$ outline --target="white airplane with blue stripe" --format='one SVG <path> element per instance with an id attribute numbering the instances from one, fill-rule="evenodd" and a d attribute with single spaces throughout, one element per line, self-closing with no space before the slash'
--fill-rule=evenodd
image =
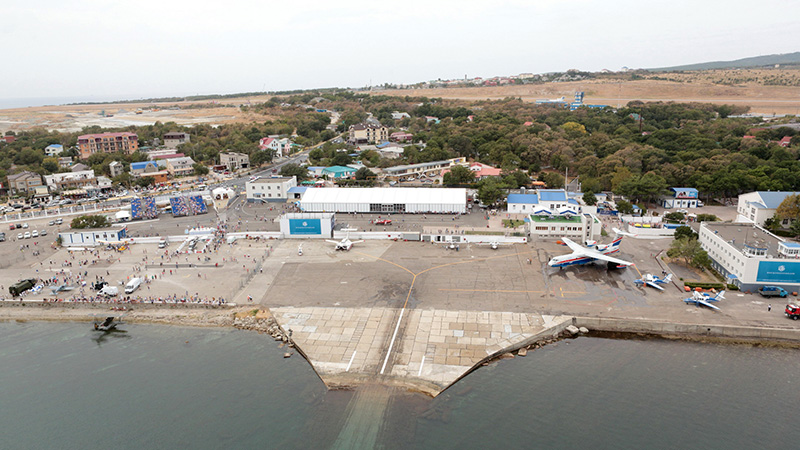
<path id="1" fill-rule="evenodd" d="M 641 279 L 634 280 L 635 285 L 646 285 L 662 291 L 665 289 L 660 284 L 667 284 L 671 282 L 672 277 L 671 273 L 662 279 L 656 276 L 652 275 L 648 273 L 644 275 Z"/>
<path id="2" fill-rule="evenodd" d="M 547 264 L 551 267 L 557 267 L 561 268 L 575 265 L 579 265 L 601 261 L 620 267 L 626 267 L 632 265 L 632 262 L 627 261 L 610 256 L 612 254 L 619 252 L 619 247 L 623 236 L 618 236 L 610 244 L 604 245 L 598 245 L 593 241 L 587 242 L 587 246 L 580 245 L 567 238 L 563 238 L 560 240 L 572 250 L 571 254 L 553 257 Z M 614 229 L 617 234 L 622 234 L 618 230 Z"/>
<path id="3" fill-rule="evenodd" d="M 705 306 L 716 311 L 720 311 L 720 308 L 708 302 L 717 302 L 724 299 L 725 290 L 723 290 L 713 297 L 707 294 L 694 291 L 692 293 L 692 297 L 684 299 L 684 302 L 688 304 L 691 303 L 697 306 Z"/>

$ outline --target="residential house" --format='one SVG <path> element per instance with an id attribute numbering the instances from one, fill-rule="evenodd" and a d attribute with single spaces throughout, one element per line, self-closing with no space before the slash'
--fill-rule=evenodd
<path id="1" fill-rule="evenodd" d="M 309 175 L 315 178 L 318 178 L 322 176 L 323 172 L 323 170 L 327 167 L 323 166 L 310 166 L 306 168 Z"/>
<path id="2" fill-rule="evenodd" d="M 78 149 L 82 159 L 86 159 L 91 155 L 97 153 L 112 153 L 119 152 L 127 154 L 132 154 L 138 150 L 138 137 L 135 133 L 125 132 L 119 132 L 117 133 L 107 133 L 82 135 L 78 137 Z"/>
<path id="3" fill-rule="evenodd" d="M 73 172 L 82 172 L 90 169 L 91 168 L 87 165 L 82 163 L 76 163 L 69 168 Z"/>
<path id="4" fill-rule="evenodd" d="M 246 182 L 246 198 L 248 202 L 265 202 L 286 201 L 289 197 L 290 189 L 297 186 L 297 181 L 295 176 L 290 177 L 281 177 L 259 178 L 255 180 Z"/>
<path id="5" fill-rule="evenodd" d="M 167 148 L 174 149 L 183 144 L 190 142 L 190 136 L 188 133 L 180 132 L 170 132 L 163 135 L 164 144 Z"/>
<path id="6" fill-rule="evenodd" d="M 226 153 L 220 153 L 220 161 L 221 165 L 225 165 L 229 171 L 233 172 L 241 168 L 242 169 L 249 168 L 250 165 L 249 156 L 246 154 L 234 152 L 230 152 Z"/>
<path id="7" fill-rule="evenodd" d="M 182 157 L 178 158 L 166 159 L 166 168 L 170 175 L 174 177 L 181 176 L 191 175 L 194 171 L 193 165 L 195 164 L 191 157 Z"/>
<path id="8" fill-rule="evenodd" d="M 790 136 L 784 136 L 781 140 L 776 143 L 779 145 L 785 148 L 789 147 L 791 145 L 792 137 Z"/>
<path id="9" fill-rule="evenodd" d="M 144 174 L 158 172 L 159 170 L 158 164 L 154 161 L 146 161 L 142 162 L 136 162 L 130 164 L 130 171 L 132 175 L 137 176 L 141 176 Z"/>
<path id="10" fill-rule="evenodd" d="M 355 175 L 356 169 L 350 167 L 340 166 L 331 166 L 326 168 L 322 170 L 322 175 L 334 179 L 338 179 L 349 178 Z"/>
<path id="11" fill-rule="evenodd" d="M 773 217 L 777 209 L 787 196 L 792 195 L 800 195 L 800 192 L 778 191 L 757 191 L 739 195 L 737 209 L 738 216 L 735 222 L 751 222 L 763 227 L 765 220 Z M 791 224 L 789 219 L 784 219 L 781 224 L 784 228 L 790 226 Z"/>
<path id="12" fill-rule="evenodd" d="M 178 153 L 173 149 L 160 149 L 158 150 L 149 150 L 147 153 L 149 159 L 153 160 L 166 157 L 170 158 L 173 157 L 177 157 L 186 156 L 182 153 Z"/>
<path id="13" fill-rule="evenodd" d="M 43 186 L 42 177 L 37 173 L 28 171 L 24 171 L 16 174 L 8 175 L 8 187 L 12 193 L 30 193 L 34 192 L 36 187 Z"/>
<path id="14" fill-rule="evenodd" d="M 124 170 L 123 164 L 121 162 L 117 161 L 113 161 L 109 164 L 109 168 L 110 176 L 113 178 L 118 176 L 122 174 Z"/>
<path id="15" fill-rule="evenodd" d="M 16 137 L 11 135 L 8 135 L 0 137 L 0 140 L 4 141 L 6 143 L 12 143 L 16 141 Z"/>
<path id="16" fill-rule="evenodd" d="M 392 141 L 399 142 L 407 142 L 412 140 L 413 138 L 413 134 L 405 132 L 399 131 L 391 134 L 389 139 Z"/>
<path id="17" fill-rule="evenodd" d="M 260 140 L 259 145 L 260 150 L 269 150 L 273 151 L 274 156 L 279 158 L 283 156 L 283 146 L 277 138 L 273 137 L 265 137 Z"/>
<path id="18" fill-rule="evenodd" d="M 351 125 L 348 130 L 348 141 L 353 144 L 362 144 L 367 143 L 372 144 L 382 142 L 388 140 L 388 128 L 382 125 L 378 125 L 371 123 L 358 123 L 360 124 Z"/>
<path id="19" fill-rule="evenodd" d="M 72 163 L 72 157 L 66 156 L 68 157 L 58 157 L 58 161 L 59 167 L 66 168 L 64 167 L 69 167 Z"/>
<path id="20" fill-rule="evenodd" d="M 45 176 L 45 181 L 51 192 L 60 191 L 68 195 L 86 195 L 86 188 L 97 186 L 97 179 L 92 169 L 80 171 L 54 174 Z"/>
<path id="21" fill-rule="evenodd" d="M 497 177 L 501 176 L 502 170 L 482 163 L 476 162 L 468 164 L 468 168 L 475 174 L 475 180 L 477 181 L 482 180 L 489 177 Z M 451 170 L 451 168 L 446 168 L 442 170 L 441 175 L 443 176 Z"/>
<path id="22" fill-rule="evenodd" d="M 49 145 L 44 149 L 46 156 L 50 157 L 55 156 L 56 156 L 62 153 L 64 149 L 62 144 L 52 144 L 50 145 Z"/>
<path id="23" fill-rule="evenodd" d="M 394 177 L 400 179 L 404 177 L 413 177 L 420 176 L 435 177 L 440 175 L 443 169 L 451 167 L 454 165 L 462 165 L 467 161 L 464 157 L 445 160 L 407 165 L 394 166 L 383 169 L 383 172 L 389 177 Z"/>

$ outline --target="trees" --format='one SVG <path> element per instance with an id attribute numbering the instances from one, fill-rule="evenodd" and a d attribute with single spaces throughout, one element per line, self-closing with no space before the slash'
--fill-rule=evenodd
<path id="1" fill-rule="evenodd" d="M 356 171 L 355 175 L 355 179 L 358 180 L 374 180 L 376 176 L 375 173 L 366 167 L 361 167 Z"/>
<path id="2" fill-rule="evenodd" d="M 597 198 L 594 193 L 590 192 L 584 192 L 583 199 L 584 203 L 589 206 L 593 206 L 597 204 Z"/>
<path id="3" fill-rule="evenodd" d="M 198 163 L 194 163 L 196 164 L 193 164 L 194 173 L 198 175 L 206 175 L 209 173 L 209 169 L 205 165 Z"/>
<path id="4" fill-rule="evenodd" d="M 108 227 L 111 225 L 106 216 L 102 215 L 82 215 L 84 216 L 79 216 L 73 219 L 71 223 L 71 228 L 75 229 L 94 228 L 99 228 Z"/>
<path id="5" fill-rule="evenodd" d="M 308 172 L 306 167 L 295 164 L 286 164 L 281 168 L 280 175 L 288 177 L 295 176 L 298 181 L 306 180 L 308 177 Z"/>
<path id="6" fill-rule="evenodd" d="M 503 191 L 506 187 L 501 181 L 494 177 L 489 177 L 478 182 L 478 193 L 477 195 L 480 201 L 485 205 L 494 205 L 503 195 Z"/>
<path id="7" fill-rule="evenodd" d="M 778 207 L 775 213 L 775 218 L 781 221 L 784 220 L 797 221 L 800 217 L 800 195 L 796 194 L 792 194 L 787 196 Z"/>
<path id="8" fill-rule="evenodd" d="M 664 218 L 671 221 L 678 222 L 685 220 L 685 214 L 681 212 L 671 212 L 664 214 Z"/>
<path id="9" fill-rule="evenodd" d="M 719 221 L 719 219 L 716 215 L 712 214 L 700 214 L 696 217 L 697 222 L 710 222 Z"/>
<path id="10" fill-rule="evenodd" d="M 475 172 L 464 166 L 457 165 L 452 167 L 443 177 L 443 184 L 448 186 L 470 184 L 475 181 Z"/>
<path id="11" fill-rule="evenodd" d="M 616 202 L 617 209 L 619 213 L 624 214 L 632 214 L 634 210 L 633 206 L 630 202 L 623 200 L 619 200 L 621 201 Z"/>
<path id="12" fill-rule="evenodd" d="M 558 173 L 554 172 L 541 172 L 539 175 L 539 181 L 542 181 L 546 183 L 547 188 L 563 188 L 565 180 L 563 176 Z"/>
<path id="13" fill-rule="evenodd" d="M 674 235 L 674 239 L 676 240 L 684 238 L 697 239 L 698 235 L 688 226 L 680 226 L 675 229 Z"/>
<path id="14" fill-rule="evenodd" d="M 667 251 L 667 255 L 671 258 L 682 258 L 686 265 L 690 265 L 697 252 L 702 250 L 697 239 L 694 239 L 686 237 L 682 237 L 682 238 L 674 240 Z"/>

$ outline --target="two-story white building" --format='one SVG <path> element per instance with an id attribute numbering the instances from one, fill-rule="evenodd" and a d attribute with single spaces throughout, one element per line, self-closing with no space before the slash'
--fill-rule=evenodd
<path id="1" fill-rule="evenodd" d="M 777 209 L 786 197 L 790 195 L 800 195 L 800 192 L 778 191 L 757 191 L 739 195 L 738 200 L 737 211 L 738 215 L 736 221 L 739 222 L 750 222 L 762 226 L 766 220 L 774 216 Z M 788 218 L 780 225 L 788 227 L 790 224 Z"/>
<path id="2" fill-rule="evenodd" d="M 258 178 L 254 180 L 246 182 L 246 200 L 249 202 L 285 202 L 289 197 L 289 189 L 297 186 L 297 181 L 295 176 L 290 177 L 272 177 Z"/>

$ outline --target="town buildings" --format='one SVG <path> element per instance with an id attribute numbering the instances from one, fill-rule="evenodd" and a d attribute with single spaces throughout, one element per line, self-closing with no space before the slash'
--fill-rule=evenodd
<path id="1" fill-rule="evenodd" d="M 78 136 L 78 149 L 82 159 L 86 159 L 91 155 L 97 153 L 112 153 L 119 152 L 127 154 L 132 154 L 138 150 L 138 137 L 135 133 L 125 132 L 120 132 L 116 133 L 88 134 Z"/>
<path id="2" fill-rule="evenodd" d="M 62 153 L 64 149 L 62 144 L 51 144 L 44 148 L 45 155 L 49 157 L 56 156 Z"/>
<path id="3" fill-rule="evenodd" d="M 246 154 L 234 152 L 229 152 L 225 153 L 220 153 L 220 164 L 226 166 L 227 170 L 232 172 L 241 169 L 249 168 L 250 166 L 249 156 Z"/>
<path id="4" fill-rule="evenodd" d="M 176 158 L 166 159 L 166 168 L 169 173 L 172 177 L 184 176 L 191 175 L 194 171 L 193 165 L 196 164 L 191 157 L 180 157 Z"/>
<path id="5" fill-rule="evenodd" d="M 16 174 L 8 175 L 8 187 L 12 193 L 32 193 L 35 191 L 36 187 L 43 186 L 42 177 L 37 173 L 28 171 L 24 171 Z"/>
<path id="6" fill-rule="evenodd" d="M 111 178 L 113 178 L 122 174 L 124 170 L 123 164 L 121 162 L 117 161 L 112 161 L 109 165 L 109 171 Z"/>
<path id="7" fill-rule="evenodd" d="M 360 124 L 351 125 L 348 130 L 348 142 L 355 144 L 373 144 L 389 140 L 388 128 L 382 125 L 378 125 L 373 123 L 358 123 Z"/>
<path id="8" fill-rule="evenodd" d="M 694 208 L 698 207 L 698 198 L 699 194 L 697 189 L 693 188 L 687 188 L 671 187 L 672 195 L 662 197 L 661 204 L 665 209 L 676 208 Z"/>
<path id="9" fill-rule="evenodd" d="M 85 189 L 93 187 L 97 185 L 97 179 L 93 170 L 90 169 L 64 173 L 57 173 L 45 176 L 45 181 L 47 186 L 51 192 L 61 191 L 63 193 L 72 191 L 69 195 L 82 195 L 86 193 Z"/>
<path id="10" fill-rule="evenodd" d="M 183 144 L 190 142 L 190 136 L 188 133 L 180 132 L 170 132 L 163 135 L 164 144 L 167 148 L 174 149 Z"/>

